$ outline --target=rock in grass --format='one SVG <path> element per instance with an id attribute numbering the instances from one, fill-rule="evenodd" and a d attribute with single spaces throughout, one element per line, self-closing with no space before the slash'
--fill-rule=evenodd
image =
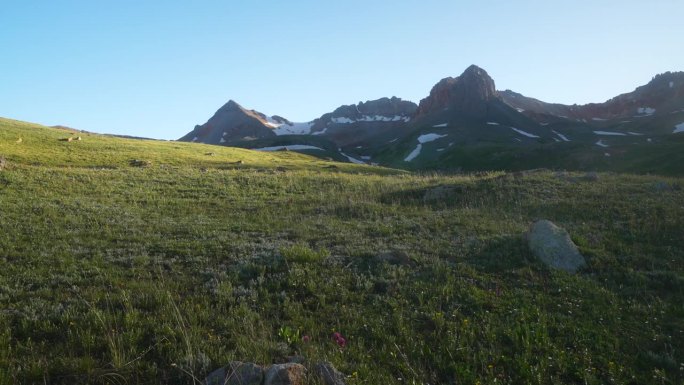
<path id="1" fill-rule="evenodd" d="M 260 385 L 264 378 L 264 369 L 260 366 L 253 363 L 244 363 L 239 361 L 235 361 L 230 363 L 227 367 L 221 368 L 213 372 L 207 376 L 204 382 L 205 385 Z"/>
<path id="2" fill-rule="evenodd" d="M 147 167 L 152 165 L 151 161 L 145 160 L 134 159 L 129 161 L 129 164 L 134 167 Z"/>
<path id="3" fill-rule="evenodd" d="M 303 365 L 295 363 L 287 363 L 285 364 L 276 364 L 269 367 L 266 372 L 265 375 L 264 385 L 304 385 L 306 382 L 306 370 Z"/>
<path id="4" fill-rule="evenodd" d="M 443 186 L 437 186 L 426 191 L 423 197 L 423 202 L 427 203 L 437 201 L 442 201 L 448 198 L 455 191 L 455 187 Z"/>
<path id="5" fill-rule="evenodd" d="M 379 263 L 386 262 L 393 265 L 412 265 L 415 263 L 406 252 L 401 250 L 392 250 L 383 252 L 376 255 L 375 260 Z"/>
<path id="6" fill-rule="evenodd" d="M 0 156 L 0 171 L 1 171 L 6 167 L 7 163 L 5 158 L 3 157 L 5 156 Z"/>
<path id="7" fill-rule="evenodd" d="M 320 362 L 315 365 L 314 371 L 318 377 L 320 377 L 324 385 L 346 385 L 344 379 L 344 375 L 337 370 L 331 363 L 327 362 Z"/>
<path id="8" fill-rule="evenodd" d="M 545 264 L 551 268 L 574 273 L 580 268 L 586 265 L 585 259 L 580 253 L 567 232 L 550 221 L 546 220 L 539 220 L 532 225 L 527 235 L 528 245 L 533 254 Z"/>
<path id="9" fill-rule="evenodd" d="M 590 182 L 598 181 L 599 179 L 598 173 L 594 172 L 588 172 L 581 178 L 585 181 L 592 181 Z"/>

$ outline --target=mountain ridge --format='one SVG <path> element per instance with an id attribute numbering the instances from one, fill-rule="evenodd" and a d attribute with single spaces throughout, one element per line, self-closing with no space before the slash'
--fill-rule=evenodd
<path id="1" fill-rule="evenodd" d="M 306 123 L 294 123 L 279 115 L 270 116 L 241 106 L 231 99 L 204 124 L 199 126 L 179 140 L 252 148 L 280 146 L 309 149 L 313 146 L 338 150 L 318 155 L 396 167 L 419 167 L 428 163 L 437 168 L 454 168 L 452 153 L 475 146 L 505 146 L 516 151 L 525 151 L 555 143 L 581 142 L 599 155 L 608 158 L 623 152 L 613 146 L 646 146 L 666 135 L 678 133 L 684 120 L 684 72 L 668 72 L 654 76 L 649 83 L 600 103 L 573 105 L 549 103 L 508 90 L 498 91 L 493 78 L 482 68 L 471 64 L 460 76 L 443 78 L 432 87 L 428 95 L 417 104 L 394 96 L 341 106 Z M 415 139 L 428 134 L 435 139 L 425 143 Z M 497 150 L 493 147 L 490 156 L 496 156 Z"/>

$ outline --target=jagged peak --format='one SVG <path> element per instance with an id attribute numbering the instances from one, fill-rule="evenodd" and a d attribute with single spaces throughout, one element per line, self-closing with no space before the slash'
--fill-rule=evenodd
<path id="1" fill-rule="evenodd" d="M 454 107 L 469 115 L 481 115 L 486 109 L 480 104 L 499 97 L 493 80 L 485 70 L 475 65 L 471 65 L 459 76 L 455 78 L 449 77 L 442 79 L 432 88 L 429 96 L 421 101 L 419 107 L 418 114 L 421 115 L 447 108 Z"/>

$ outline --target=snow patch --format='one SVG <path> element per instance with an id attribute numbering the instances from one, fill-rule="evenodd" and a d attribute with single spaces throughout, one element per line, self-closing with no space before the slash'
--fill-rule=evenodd
<path id="1" fill-rule="evenodd" d="M 628 132 L 628 134 L 635 136 L 643 136 L 643 134 L 639 133 L 632 132 Z"/>
<path id="2" fill-rule="evenodd" d="M 487 122 L 488 125 L 499 125 L 499 123 L 495 122 Z"/>
<path id="3" fill-rule="evenodd" d="M 607 121 L 607 119 L 601 118 L 597 118 L 595 117 L 591 119 L 594 121 Z"/>
<path id="4" fill-rule="evenodd" d="M 398 138 L 396 138 L 392 140 L 387 143 L 392 143 L 398 140 Z"/>
<path id="5" fill-rule="evenodd" d="M 332 117 L 331 120 L 332 123 L 339 124 L 347 124 L 354 123 L 355 121 L 349 118 L 345 117 Z"/>
<path id="6" fill-rule="evenodd" d="M 297 144 L 296 145 L 274 146 L 270 147 L 266 147 L 254 149 L 254 150 L 261 151 L 277 151 L 285 149 L 290 150 L 317 150 L 324 151 L 322 148 L 314 146 L 309 145 L 305 145 Z"/>
<path id="7" fill-rule="evenodd" d="M 323 130 L 311 133 L 311 135 L 321 135 L 327 132 L 328 127 L 326 126 Z"/>
<path id="8" fill-rule="evenodd" d="M 443 123 L 441 124 L 433 125 L 434 128 L 447 127 L 448 124 L 447 123 Z"/>
<path id="9" fill-rule="evenodd" d="M 271 127 L 274 128 L 273 131 L 277 136 L 288 135 L 303 135 L 310 134 L 314 122 L 300 123 L 291 122 L 287 123 L 274 121 L 271 117 L 267 117 L 268 122 L 266 124 Z"/>
<path id="10" fill-rule="evenodd" d="M 564 135 L 554 130 L 551 131 L 564 141 L 567 142 L 571 141 Z"/>
<path id="11" fill-rule="evenodd" d="M 637 109 L 637 113 L 640 115 L 652 115 L 657 111 L 653 108 L 647 107 L 641 107 Z"/>
<path id="12" fill-rule="evenodd" d="M 602 141 L 604 140 L 600 140 L 595 143 L 595 144 L 601 147 L 607 148 L 608 147 L 610 146 L 606 144 Z"/>
<path id="13" fill-rule="evenodd" d="M 675 82 L 671 81 L 669 83 L 669 88 L 673 88 L 674 87 L 674 83 Z"/>
<path id="14" fill-rule="evenodd" d="M 510 128 L 518 133 L 527 137 L 534 138 L 539 138 L 539 136 L 532 134 L 516 128 L 512 127 L 510 127 Z"/>
<path id="15" fill-rule="evenodd" d="M 673 133 L 677 133 L 684 132 L 684 122 L 675 126 Z"/>
<path id="16" fill-rule="evenodd" d="M 615 136 L 626 136 L 626 134 L 618 132 L 606 131 L 593 131 L 596 135 Z"/>
<path id="17" fill-rule="evenodd" d="M 404 159 L 405 162 L 409 162 L 411 161 L 419 155 L 422 149 L 422 144 L 419 143 L 415 149 Z"/>
<path id="18" fill-rule="evenodd" d="M 610 154 L 606 152 L 605 154 L 604 152 L 604 156 L 606 157 L 610 157 Z"/>
<path id="19" fill-rule="evenodd" d="M 222 137 L 219 142 L 220 143 L 224 143 L 227 141 Z"/>
<path id="20" fill-rule="evenodd" d="M 336 124 L 349 124 L 359 122 L 395 122 L 402 121 L 406 122 L 410 121 L 410 117 L 406 116 L 398 115 L 391 116 L 375 115 L 364 115 L 357 119 L 353 119 L 346 117 L 332 117 L 330 121 Z"/>
<path id="21" fill-rule="evenodd" d="M 358 164 L 364 164 L 366 163 L 362 161 L 354 158 L 350 156 L 349 156 L 343 152 L 340 151 L 340 154 L 347 158 L 351 163 Z"/>
<path id="22" fill-rule="evenodd" d="M 359 157 L 363 160 L 370 160 L 371 158 L 371 156 L 361 156 Z"/>
<path id="23" fill-rule="evenodd" d="M 192 142 L 196 142 L 198 139 L 198 137 L 194 137 L 192 140 Z"/>
<path id="24" fill-rule="evenodd" d="M 541 126 L 547 126 L 550 124 L 545 122 L 544 123 L 540 123 Z"/>
<path id="25" fill-rule="evenodd" d="M 517 111 L 521 113 L 525 111 L 524 109 L 520 108 L 516 108 Z"/>
<path id="26" fill-rule="evenodd" d="M 426 143 L 431 142 L 440 138 L 448 136 L 446 134 L 444 135 L 440 135 L 435 133 L 432 133 L 428 134 L 420 135 L 417 139 L 419 143 Z"/>
<path id="27" fill-rule="evenodd" d="M 440 148 L 435 151 L 440 152 L 441 152 L 445 150 L 445 148 Z"/>

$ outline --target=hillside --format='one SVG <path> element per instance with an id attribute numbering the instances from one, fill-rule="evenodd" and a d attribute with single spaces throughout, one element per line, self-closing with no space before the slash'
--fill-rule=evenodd
<path id="1" fill-rule="evenodd" d="M 684 360 L 684 178 L 617 173 L 491 172 L 455 175 L 423 174 L 324 160 L 288 151 L 262 152 L 203 144 L 138 140 L 79 133 L 0 118 L 0 208 L 0 384 L 198 384 L 210 372 L 235 360 L 269 365 L 299 354 L 307 364 L 327 359 L 344 374 L 348 384 L 676 384 L 684 382 L 682 367 Z M 532 256 L 523 236 L 531 223 L 542 217 L 566 228 L 588 263 L 577 275 L 550 270 Z M 345 337 L 345 345 L 331 338 L 336 331 Z M 81 140 L 60 140 L 81 135 Z"/>

